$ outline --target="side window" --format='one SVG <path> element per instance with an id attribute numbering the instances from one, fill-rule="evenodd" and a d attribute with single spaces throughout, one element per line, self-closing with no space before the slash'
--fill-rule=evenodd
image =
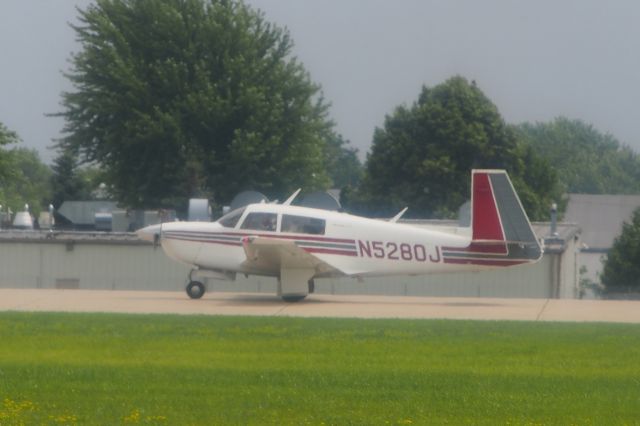
<path id="1" fill-rule="evenodd" d="M 315 218 L 300 216 L 288 215 L 284 214 L 282 218 L 282 223 L 281 228 L 282 232 L 300 233 L 318 235 L 324 235 L 325 231 L 325 220 Z"/>
<path id="2" fill-rule="evenodd" d="M 255 230 L 266 231 L 276 231 L 277 215 L 274 213 L 266 213 L 257 212 L 253 213 L 249 213 L 242 224 L 241 229 Z"/>
<path id="3" fill-rule="evenodd" d="M 244 212 L 245 208 L 241 208 L 233 211 L 220 218 L 218 222 L 223 226 L 229 228 L 234 228 Z"/>

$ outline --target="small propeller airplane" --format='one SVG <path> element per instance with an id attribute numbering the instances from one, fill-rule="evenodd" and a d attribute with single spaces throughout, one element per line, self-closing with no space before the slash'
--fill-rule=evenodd
<path id="1" fill-rule="evenodd" d="M 414 226 L 397 222 L 407 208 L 388 221 L 360 217 L 344 213 L 290 205 L 300 189 L 282 204 L 251 204 L 230 212 L 215 222 L 174 222 L 149 226 L 138 231 L 139 238 L 160 244 L 169 257 L 192 266 L 185 292 L 193 299 L 201 298 L 205 292 L 205 287 L 198 277 L 234 280 L 236 273 L 278 277 L 278 294 L 286 301 L 299 301 L 314 291 L 314 278 L 335 276 L 362 277 L 396 275 L 416 275 L 452 271 L 470 271 L 535 263 L 541 258 L 543 252 L 520 201 L 505 170 L 472 170 L 471 226 L 462 228 Z"/>

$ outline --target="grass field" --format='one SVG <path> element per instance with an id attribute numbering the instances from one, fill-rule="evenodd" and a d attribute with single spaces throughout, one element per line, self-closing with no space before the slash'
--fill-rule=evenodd
<path id="1" fill-rule="evenodd" d="M 299 319 L 291 318 L 84 314 L 0 313 L 0 425 L 25 424 L 493 424 L 640 424 L 640 327 L 635 325 L 447 321 Z"/>

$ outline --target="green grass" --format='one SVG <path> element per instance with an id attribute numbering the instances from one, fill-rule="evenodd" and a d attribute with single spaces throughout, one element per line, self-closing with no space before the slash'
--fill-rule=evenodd
<path id="1" fill-rule="evenodd" d="M 88 314 L 0 313 L 0 425 L 25 424 L 504 424 L 640 424 L 640 327 L 635 325 L 449 321 L 364 320 Z"/>

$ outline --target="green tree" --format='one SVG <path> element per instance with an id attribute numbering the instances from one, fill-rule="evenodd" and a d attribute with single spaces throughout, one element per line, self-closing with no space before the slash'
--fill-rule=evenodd
<path id="1" fill-rule="evenodd" d="M 332 124 L 327 118 L 327 105 L 302 65 L 291 56 L 292 42 L 288 32 L 266 21 L 263 14 L 237 0 L 99 0 L 79 12 L 79 25 L 74 26 L 82 50 L 72 57 L 72 70 L 67 74 L 75 89 L 63 94 L 63 116 L 66 120 L 65 135 L 58 146 L 80 153 L 82 161 L 101 165 L 117 199 L 132 207 L 176 206 L 192 195 L 212 197 L 219 203 L 228 202 L 239 190 L 253 188 L 271 196 L 289 192 L 301 186 L 308 190 L 329 186 L 325 165 L 325 144 L 331 133 Z"/>
<path id="2" fill-rule="evenodd" d="M 363 173 L 363 167 L 357 155 L 358 150 L 348 146 L 349 143 L 341 136 L 336 134 L 327 139 L 326 148 L 326 159 L 327 169 L 331 182 L 331 187 L 336 188 L 355 187 L 360 183 Z"/>
<path id="3" fill-rule="evenodd" d="M 376 215 L 389 216 L 405 206 L 411 207 L 408 214 L 420 217 L 454 217 L 459 207 L 470 197 L 470 170 L 474 168 L 506 168 L 531 219 L 547 218 L 550 203 L 561 198 L 555 175 L 546 162 L 530 148 L 520 143 L 513 128 L 505 124 L 496 107 L 475 84 L 457 76 L 433 88 L 423 87 L 418 99 L 411 107 L 399 106 L 385 120 L 384 127 L 375 130 L 372 148 L 367 160 L 363 182 L 358 192 L 349 194 L 348 206 Z"/>
<path id="4" fill-rule="evenodd" d="M 15 147 L 5 150 L 5 146 L 20 143 L 20 138 L 16 133 L 8 129 L 4 124 L 0 123 L 0 203 L 4 212 L 8 208 L 15 212 L 23 209 L 25 204 L 29 204 L 31 210 L 36 216 L 40 212 L 43 206 L 47 206 L 51 198 L 51 193 L 49 184 L 50 168 L 40 160 L 37 150 Z"/>
<path id="5" fill-rule="evenodd" d="M 546 158 L 550 164 L 557 172 L 559 180 L 566 192 L 596 194 L 631 194 L 640 193 L 640 157 L 630 148 L 622 144 L 610 134 L 603 134 L 590 125 L 580 120 L 573 120 L 563 117 L 559 117 L 548 123 L 525 123 L 517 126 L 524 140 L 537 154 Z"/>
<path id="6" fill-rule="evenodd" d="M 92 200 L 92 191 L 99 187 L 101 177 L 99 170 L 91 168 L 81 168 L 78 163 L 76 156 L 71 151 L 65 150 L 60 153 L 53 161 L 51 178 L 52 196 L 52 203 L 57 210 L 64 201 L 77 200 Z"/>
<path id="7" fill-rule="evenodd" d="M 42 209 L 46 209 L 51 202 L 52 196 L 50 182 L 51 170 L 49 166 L 42 162 L 36 149 L 20 148 L 16 148 L 11 151 L 13 162 L 16 166 L 18 173 L 15 183 L 15 192 L 31 206 L 32 213 L 37 216 Z"/>
<path id="8" fill-rule="evenodd" d="M 77 173 L 85 188 L 83 193 L 89 192 L 88 200 L 113 200 L 112 192 L 112 188 L 105 184 L 105 179 L 106 180 L 104 171 L 95 165 L 84 165 L 78 169 Z"/>
<path id="9" fill-rule="evenodd" d="M 4 124 L 0 122 L 0 182 L 3 184 L 0 187 L 0 197 L 4 197 L 3 188 L 6 183 L 6 180 L 11 178 L 15 172 L 15 168 L 11 161 L 8 152 L 3 147 L 13 144 L 18 143 L 20 140 L 16 133 L 8 129 Z"/>
<path id="10" fill-rule="evenodd" d="M 3 146 L 19 142 L 20 140 L 15 132 L 10 130 L 2 123 L 0 123 L 0 146 Z"/>
<path id="11" fill-rule="evenodd" d="M 12 165 L 12 172 L 10 177 L 2 182 L 4 205 L 10 207 L 14 212 L 22 210 L 25 204 L 29 204 L 31 212 L 36 216 L 51 202 L 52 195 L 50 185 L 50 179 L 51 171 L 49 167 L 40 160 L 38 152 L 36 150 L 24 148 L 15 148 L 6 152 L 8 158 Z"/>
<path id="12" fill-rule="evenodd" d="M 633 212 L 631 223 L 625 222 L 623 225 L 621 234 L 615 239 L 613 245 L 606 258 L 601 276 L 601 280 L 606 292 L 617 292 L 640 291 L 640 208 Z"/>

